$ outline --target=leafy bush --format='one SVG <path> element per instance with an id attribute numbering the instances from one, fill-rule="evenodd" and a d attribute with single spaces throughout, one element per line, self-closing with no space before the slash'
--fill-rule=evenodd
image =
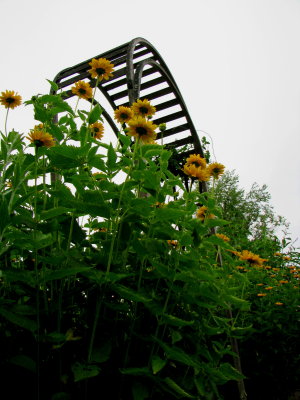
<path id="1" fill-rule="evenodd" d="M 72 109 L 62 95 L 37 95 L 25 104 L 33 106 L 35 118 L 39 123 L 27 136 L 32 145 L 26 145 L 26 138 L 14 131 L 1 134 L 0 193 L 0 236 L 1 295 L 0 299 L 1 375 L 4 383 L 3 390 L 8 389 L 12 398 L 22 395 L 31 399 L 90 399 L 96 396 L 113 399 L 171 399 L 175 398 L 222 399 L 228 382 L 237 381 L 239 389 L 235 396 L 243 396 L 243 376 L 238 368 L 237 339 L 242 343 L 241 352 L 247 376 L 254 373 L 247 366 L 251 351 L 260 352 L 264 343 L 270 343 L 279 328 L 285 330 L 280 342 L 290 354 L 294 349 L 290 340 L 296 335 L 298 293 L 291 285 L 298 287 L 298 264 L 289 276 L 288 283 L 262 297 L 257 296 L 257 282 L 267 286 L 280 281 L 287 269 L 286 260 L 274 258 L 277 270 L 275 278 L 259 256 L 238 252 L 223 236 L 215 234 L 215 229 L 227 226 L 213 193 L 185 189 L 181 178 L 182 170 L 175 174 L 168 170 L 172 152 L 152 141 L 132 140 L 130 133 L 139 132 L 130 123 L 119 133 L 117 146 L 101 142 L 101 106 L 92 104 L 90 111 Z M 187 169 L 191 188 L 201 177 L 190 165 Z M 273 321 L 272 335 L 264 342 L 269 320 Z M 142 128 L 151 130 L 150 125 L 143 122 Z M 257 365 L 265 365 L 262 354 Z M 202 170 L 203 181 L 210 178 Z M 298 359 L 291 355 L 297 365 Z"/>

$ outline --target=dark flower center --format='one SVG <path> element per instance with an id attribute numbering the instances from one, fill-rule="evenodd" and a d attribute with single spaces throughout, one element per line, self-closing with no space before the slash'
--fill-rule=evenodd
<path id="1" fill-rule="evenodd" d="M 147 133 L 147 129 L 143 127 L 138 127 L 137 126 L 136 131 L 140 137 L 141 136 L 148 134 Z"/>
<path id="2" fill-rule="evenodd" d="M 79 88 L 79 90 L 78 90 L 80 94 L 86 94 L 86 90 L 83 88 Z"/>
<path id="3" fill-rule="evenodd" d="M 98 127 L 94 127 L 93 129 L 95 133 L 99 132 L 99 128 Z"/>
<path id="4" fill-rule="evenodd" d="M 101 75 L 105 73 L 105 69 L 98 67 L 100 68 L 96 68 L 96 71 L 98 75 Z"/>
<path id="5" fill-rule="evenodd" d="M 7 99 L 6 97 L 6 102 L 9 104 L 11 104 L 15 102 L 15 99 L 10 97 L 8 97 Z"/>
<path id="6" fill-rule="evenodd" d="M 128 118 L 128 114 L 124 113 L 123 113 L 120 115 L 121 119 L 126 120 Z"/>
<path id="7" fill-rule="evenodd" d="M 147 114 L 149 110 L 147 109 L 149 108 L 144 107 L 140 107 L 139 110 L 141 114 Z"/>
<path id="8" fill-rule="evenodd" d="M 36 147 L 40 147 L 44 146 L 44 142 L 40 140 L 35 140 L 34 143 Z"/>
<path id="9" fill-rule="evenodd" d="M 197 168 L 201 166 L 197 161 L 195 161 L 191 163 L 193 164 L 193 165 L 197 167 Z"/>

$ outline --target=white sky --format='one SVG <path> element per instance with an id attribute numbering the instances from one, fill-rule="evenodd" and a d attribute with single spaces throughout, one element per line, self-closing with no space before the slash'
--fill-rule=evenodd
<path id="1" fill-rule="evenodd" d="M 229 170 L 235 169 L 240 178 L 240 186 L 248 190 L 254 182 L 268 185 L 275 212 L 285 217 L 291 223 L 290 230 L 293 240 L 299 239 L 295 245 L 300 246 L 300 182 L 299 178 L 300 166 L 299 150 L 300 142 L 300 0 L 126 0 L 115 0 L 111 2 L 100 0 L 0 0 L 1 27 L 0 46 L 1 51 L 0 80 L 0 91 L 15 90 L 26 100 L 36 93 L 48 93 L 49 87 L 47 79 L 53 79 L 59 71 L 139 37 L 147 39 L 163 57 L 178 85 L 197 129 L 206 131 L 212 136 L 217 161 L 223 163 Z M 20 107 L 10 112 L 8 126 L 26 134 L 34 124 L 31 109 Z M 5 113 L 2 107 L 0 111 L 1 131 L 4 126 Z"/>

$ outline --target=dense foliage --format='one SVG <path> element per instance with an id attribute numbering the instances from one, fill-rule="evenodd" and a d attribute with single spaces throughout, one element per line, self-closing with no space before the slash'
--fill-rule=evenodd
<path id="1" fill-rule="evenodd" d="M 97 103 L 88 111 L 74 109 L 59 95 L 36 95 L 26 105 L 33 106 L 35 118 L 39 123 L 25 138 L 14 130 L 1 134 L 0 193 L 0 265 L 1 269 L 0 316 L 1 375 L 3 380 L 2 390 L 8 389 L 11 398 L 50 399 L 91 399 L 97 397 L 134 400 L 187 398 L 202 399 L 243 398 L 243 377 L 250 378 L 249 393 L 252 389 L 251 383 L 263 379 L 267 386 L 270 375 L 264 369 L 267 362 L 273 365 L 272 374 L 285 385 L 283 397 L 272 397 L 282 400 L 295 390 L 298 381 L 276 370 L 285 354 L 285 368 L 299 368 L 297 335 L 299 294 L 299 260 L 297 251 L 290 255 L 274 255 L 273 247 L 265 248 L 263 258 L 268 253 L 269 262 L 245 249 L 245 235 L 233 229 L 238 225 L 213 190 L 201 194 L 197 189 L 198 178 L 190 174 L 189 191 L 182 183 L 181 170 L 173 174 L 168 167 L 173 153 L 153 141 L 146 143 L 131 138 L 136 131 L 133 123 L 130 137 L 120 129 L 117 146 L 106 144 L 97 137 L 95 128 L 101 121 L 101 108 Z M 218 232 L 234 233 L 233 244 L 223 236 L 214 234 Z M 243 376 L 239 370 L 237 342 L 240 346 Z M 280 348 L 270 354 L 265 348 L 278 343 Z M 276 241 L 276 251 L 283 251 Z M 151 125 L 147 123 L 142 126 L 149 130 Z"/>

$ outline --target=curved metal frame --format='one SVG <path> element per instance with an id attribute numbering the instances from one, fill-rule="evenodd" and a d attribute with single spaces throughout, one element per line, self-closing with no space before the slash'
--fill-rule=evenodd
<path id="1" fill-rule="evenodd" d="M 153 104 L 156 108 L 158 114 L 163 110 L 165 115 L 159 116 L 152 121 L 156 124 L 171 122 L 177 126 L 166 129 L 163 133 L 163 138 L 167 137 L 170 140 L 166 147 L 179 149 L 188 144 L 194 148 L 181 153 L 182 158 L 193 152 L 199 153 L 203 157 L 203 152 L 198 135 L 176 82 L 164 61 L 155 48 L 145 39 L 138 37 L 129 42 L 111 50 L 96 56 L 92 58 L 108 58 L 114 65 L 115 69 L 114 76 L 107 81 L 99 82 L 97 86 L 112 108 L 114 110 L 121 105 L 126 106 L 130 105 L 138 99 L 147 99 L 158 104 Z M 90 67 L 91 58 L 81 63 L 63 70 L 56 75 L 54 81 L 60 89 L 66 90 L 67 98 L 74 97 L 70 87 L 78 80 L 88 79 L 93 88 L 96 84 L 96 80 L 91 78 L 88 71 Z M 119 130 L 108 112 L 101 106 L 103 110 L 103 116 L 116 135 Z M 173 107 L 181 108 L 179 112 L 166 112 Z M 174 136 L 179 133 L 185 135 L 185 138 L 178 139 Z M 143 90 L 150 90 L 150 94 L 144 95 L 142 94 Z M 160 101 L 163 96 L 172 97 L 164 101 Z M 151 79 L 152 74 L 160 75 L 158 78 Z M 168 86 L 159 90 L 159 86 Z M 183 118 L 186 122 L 177 122 Z M 150 78 L 146 82 L 144 78 Z M 159 139 L 162 134 L 158 134 Z"/>

